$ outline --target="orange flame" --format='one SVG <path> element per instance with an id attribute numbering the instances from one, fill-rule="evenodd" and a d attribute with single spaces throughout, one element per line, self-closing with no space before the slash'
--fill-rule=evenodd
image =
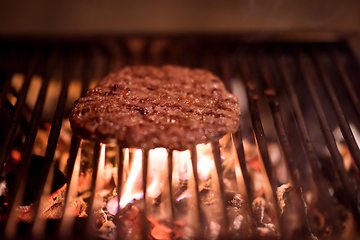
<path id="1" fill-rule="evenodd" d="M 140 188 L 141 188 L 141 181 L 138 180 L 140 179 L 141 180 L 141 175 L 142 157 L 142 149 L 138 149 L 133 152 L 134 154 L 132 166 L 130 169 L 129 176 L 124 186 L 123 193 L 121 197 L 120 206 L 120 207 L 124 207 L 128 203 L 134 199 L 138 199 L 142 197 L 143 194 Z"/>
<path id="2" fill-rule="evenodd" d="M 120 204 L 121 209 L 125 206 L 134 199 L 139 199 L 143 198 L 142 179 L 142 149 L 124 149 L 124 176 L 127 172 L 128 174 L 127 180 L 125 176 L 125 184 L 123 188 Z M 164 190 L 167 185 L 167 167 L 168 153 L 165 148 L 156 148 L 149 151 L 147 190 L 147 196 L 154 198 L 158 197 Z M 196 146 L 197 156 L 197 173 L 200 181 L 198 186 L 200 191 L 204 186 L 204 182 L 206 182 L 216 173 L 212 151 L 212 147 L 210 143 L 206 144 L 199 144 Z M 178 186 L 181 180 L 187 180 L 193 177 L 191 162 L 191 154 L 189 150 L 181 151 L 174 150 L 173 153 L 173 170 L 172 174 L 173 178 L 173 186 Z M 177 198 L 179 202 L 182 198 L 191 197 L 193 193 L 189 188 Z M 132 153 L 132 160 L 129 159 L 129 153 Z M 225 140 L 229 140 L 229 136 Z"/>

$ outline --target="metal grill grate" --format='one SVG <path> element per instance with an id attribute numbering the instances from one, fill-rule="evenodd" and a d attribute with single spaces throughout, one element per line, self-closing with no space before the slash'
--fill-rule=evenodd
<path id="1" fill-rule="evenodd" d="M 29 223 L 18 222 L 16 209 L 21 205 L 36 137 L 40 126 L 51 118 L 51 125 L 44 154 L 45 159 L 37 185 L 43 194 L 38 194 L 36 203 L 40 201 L 42 195 L 49 195 L 54 168 L 54 157 L 63 123 L 70 110 L 67 102 L 73 100 L 69 94 L 75 82 L 81 84 L 81 89 L 76 98 L 84 95 L 94 83 L 108 73 L 118 70 L 125 65 L 140 64 L 177 64 L 185 66 L 207 68 L 222 78 L 228 90 L 236 93 L 243 83 L 248 98 L 240 96 L 240 100 L 248 102 L 242 110 L 242 124 L 237 133 L 233 135 L 244 184 L 246 209 L 251 209 L 254 198 L 253 180 L 248 170 L 248 163 L 245 158 L 243 139 L 248 139 L 256 143 L 260 157 L 260 167 L 265 180 L 265 198 L 274 206 L 277 230 L 281 239 L 311 239 L 313 230 L 304 202 L 308 204 L 307 193 L 312 192 L 319 210 L 326 220 L 326 225 L 332 229 L 329 237 L 335 239 L 342 238 L 353 239 L 360 223 L 359 200 L 359 180 L 360 152 L 356 140 L 356 129 L 360 129 L 360 108 L 357 93 L 360 89 L 358 81 L 360 70 L 350 49 L 345 42 L 325 43 L 313 43 L 245 42 L 239 38 L 210 40 L 205 37 L 159 37 L 125 38 L 77 40 L 58 42 L 2 42 L 0 55 L 1 99 L 0 115 L 3 119 L 3 134 L 1 138 L 0 171 L 2 180 L 14 164 L 13 149 L 18 149 L 21 154 L 20 169 L 15 178 L 13 187 L 17 193 L 9 200 L 0 220 L 1 231 L 6 239 L 31 237 L 35 238 L 56 237 L 68 239 L 86 236 L 93 238 L 91 223 L 99 163 L 102 145 L 98 142 L 94 146 L 93 163 L 94 169 L 91 184 L 92 193 L 88 206 L 89 217 L 71 221 L 64 215 L 63 219 L 46 221 L 39 216 L 36 205 L 34 219 Z M 295 232 L 290 227 L 289 218 L 282 216 L 282 210 L 278 201 L 277 190 L 280 185 L 269 152 L 269 141 L 278 142 L 282 152 L 292 189 L 292 203 L 300 225 Z M 72 135 L 65 174 L 68 187 L 71 183 L 71 177 L 76 170 L 76 162 L 81 140 Z M 223 204 L 227 201 L 225 197 L 219 143 L 212 143 L 213 154 Z M 45 110 L 51 82 L 58 83 L 57 104 L 50 116 Z M 117 195 L 120 202 L 123 171 L 124 152 L 117 147 L 118 172 Z M 142 162 L 143 170 L 143 192 L 146 199 L 148 161 L 149 151 L 144 149 Z M 344 158 L 338 148 L 339 141 L 349 150 L 353 163 L 350 170 L 344 167 Z M 196 237 L 203 238 L 205 233 L 203 215 L 200 210 L 199 193 L 196 187 L 197 210 L 200 222 L 200 228 Z M 196 148 L 190 150 L 195 186 L 199 185 Z M 347 227 L 341 226 L 339 213 L 333 202 L 341 202 L 349 212 L 347 220 L 342 222 Z M 172 150 L 168 150 L 168 182 L 171 187 L 173 165 Z M 42 79 L 38 94 L 34 94 L 30 87 L 36 74 Z M 247 211 L 253 220 L 251 240 L 262 237 L 255 229 L 254 211 Z M 13 83 L 16 73 L 24 74 L 22 83 L 17 90 Z M 225 230 L 229 226 L 225 204 L 223 206 Z M 230 239 L 229 232 L 222 230 L 219 237 Z M 29 96 L 37 101 L 31 108 L 28 101 Z M 171 215 L 174 220 L 174 204 L 171 198 Z M 341 132 L 341 139 L 333 132 L 337 127 Z M 143 235 L 148 236 L 148 227 L 143 227 Z M 323 151 L 331 153 L 324 161 Z M 74 232 L 70 229 L 80 227 L 83 231 Z M 21 123 L 22 118 L 27 120 L 24 128 Z M 145 214 L 144 226 L 149 225 Z M 9 105 L 10 98 L 16 100 Z M 170 186 L 170 196 L 173 190 Z"/>

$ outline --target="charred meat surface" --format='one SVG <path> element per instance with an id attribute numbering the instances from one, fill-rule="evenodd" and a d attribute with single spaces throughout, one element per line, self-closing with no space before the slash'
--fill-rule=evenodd
<path id="1" fill-rule="evenodd" d="M 188 149 L 195 144 L 208 142 L 219 139 L 227 133 L 235 132 L 239 125 L 240 110 L 237 98 L 226 91 L 224 85 L 219 78 L 206 70 L 185 68 L 174 66 L 164 66 L 159 68 L 150 66 L 136 66 L 125 68 L 119 72 L 111 74 L 104 79 L 93 89 L 87 92 L 86 96 L 77 100 L 70 116 L 70 121 L 74 133 L 85 139 L 103 142 L 117 142 L 124 147 L 150 148 L 162 147 L 180 150 Z"/>

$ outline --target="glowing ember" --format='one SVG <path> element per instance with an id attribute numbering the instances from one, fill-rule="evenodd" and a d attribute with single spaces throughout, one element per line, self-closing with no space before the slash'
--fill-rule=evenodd
<path id="1" fill-rule="evenodd" d="M 149 153 L 149 161 L 148 176 L 148 180 L 147 195 L 152 197 L 155 198 L 160 195 L 166 182 L 167 170 L 167 160 L 168 154 L 166 149 L 164 148 L 155 148 L 157 149 L 150 150 Z"/>
<path id="2" fill-rule="evenodd" d="M 198 144 L 196 148 L 197 149 L 198 161 L 197 166 L 199 179 L 203 181 L 207 181 L 211 175 L 211 171 L 215 169 L 213 156 L 212 153 L 212 148 L 210 143 L 206 144 Z"/>
<path id="3" fill-rule="evenodd" d="M 190 151 L 188 150 L 184 150 L 186 151 L 174 151 L 173 154 L 174 169 L 173 170 L 173 179 L 174 185 L 178 185 L 180 179 L 181 180 L 185 180 L 189 178 L 187 168 L 187 164 L 191 157 L 190 156 Z"/>
<path id="4" fill-rule="evenodd" d="M 117 212 L 117 197 L 113 197 L 108 203 L 107 205 L 107 209 L 111 214 L 115 215 Z"/>
<path id="5" fill-rule="evenodd" d="M 122 208 L 135 199 L 143 199 L 142 178 L 142 150 L 138 149 L 125 149 L 124 152 L 124 176 L 128 171 L 128 176 L 123 189 L 120 203 L 120 207 Z M 153 198 L 157 197 L 162 193 L 167 182 L 167 165 L 168 153 L 165 148 L 157 148 L 149 151 L 149 161 L 147 185 L 147 195 Z M 197 164 L 199 180 L 199 192 L 204 188 L 204 182 L 207 182 L 215 172 L 214 159 L 212 153 L 212 148 L 210 143 L 206 144 L 199 144 L 196 146 L 198 163 Z M 191 155 L 189 150 L 183 151 L 173 151 L 173 186 L 178 186 L 180 180 L 188 180 L 193 176 L 191 164 Z M 184 198 L 188 198 L 193 196 L 192 189 L 188 189 L 175 199 L 179 201 Z M 115 214 L 117 207 L 117 203 L 115 199 L 108 202 L 108 210 Z M 231 139 L 228 137 L 221 142 L 225 144 Z M 129 153 L 132 153 L 132 159 L 129 161 Z M 225 159 L 223 155 L 221 159 Z M 132 162 L 131 166 L 128 162 Z M 240 171 L 237 168 L 237 173 Z"/>
<path id="6" fill-rule="evenodd" d="M 233 199 L 234 196 L 242 196 L 233 194 L 239 190 L 238 184 L 244 182 L 239 180 L 242 176 L 232 138 L 226 135 L 220 142 L 221 165 L 219 170 L 215 168 L 212 143 L 196 145 L 197 173 L 198 181 L 196 186 L 190 150 L 180 151 L 172 150 L 172 171 L 171 196 L 168 175 L 168 150 L 164 148 L 158 148 L 149 150 L 147 176 L 146 202 L 138 200 L 144 199 L 142 161 L 143 163 L 143 151 L 139 149 L 123 149 L 123 159 L 116 158 L 117 150 L 113 147 L 102 145 L 100 156 L 98 176 L 103 177 L 102 181 L 108 181 L 113 176 L 117 186 L 117 173 L 112 171 L 111 162 L 108 158 L 112 156 L 119 161 L 123 162 L 122 186 L 120 202 L 121 213 L 118 217 L 120 222 L 118 227 L 128 225 L 129 221 L 127 213 L 132 208 L 137 209 L 136 218 L 142 219 L 141 215 L 145 214 L 150 227 L 149 234 L 156 239 L 171 239 L 173 234 L 190 237 L 201 236 L 201 232 L 206 231 L 205 236 L 217 238 L 224 230 L 224 218 L 227 214 L 221 206 L 234 203 L 223 202 L 219 185 L 218 170 L 223 171 L 223 180 L 225 184 L 226 198 Z M 118 204 L 118 196 L 114 195 L 115 191 L 106 198 L 106 211 L 113 216 L 117 214 Z M 243 215 L 242 204 L 231 206 L 237 210 L 230 215 L 239 226 L 233 231 L 240 231 L 240 224 L 247 218 Z M 200 212 L 204 214 L 207 228 L 202 230 Z M 185 223 L 176 230 L 174 226 L 175 221 L 181 221 Z M 172 216 L 171 207 L 175 208 L 174 216 Z M 171 204 L 171 198 L 177 201 Z M 142 221 L 135 223 L 143 225 Z M 242 219 L 239 223 L 238 219 Z"/>

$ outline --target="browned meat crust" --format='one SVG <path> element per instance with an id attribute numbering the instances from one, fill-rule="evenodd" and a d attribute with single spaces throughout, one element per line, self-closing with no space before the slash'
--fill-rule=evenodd
<path id="1" fill-rule="evenodd" d="M 131 147 L 149 149 L 157 147 L 163 147 L 178 150 L 184 150 L 195 144 L 217 140 L 227 133 L 236 131 L 239 125 L 240 108 L 236 97 L 226 91 L 224 86 L 220 79 L 208 71 L 199 69 L 192 69 L 175 66 L 154 67 L 150 66 L 134 66 L 125 68 L 119 72 L 110 74 L 93 89 L 87 92 L 86 96 L 77 100 L 70 115 L 70 121 L 74 133 L 85 139 L 101 142 L 116 142 L 123 147 Z"/>

